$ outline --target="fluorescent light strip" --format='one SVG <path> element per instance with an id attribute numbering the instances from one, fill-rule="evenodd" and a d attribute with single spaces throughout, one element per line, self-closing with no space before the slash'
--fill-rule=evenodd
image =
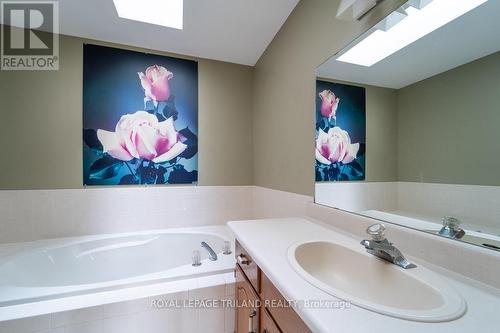
<path id="1" fill-rule="evenodd" d="M 116 9 L 119 17 L 132 20 L 178 29 L 183 29 L 183 0 L 113 0 Z"/>
<path id="2" fill-rule="evenodd" d="M 406 9 L 408 16 L 387 31 L 377 29 L 372 33 L 336 59 L 339 61 L 369 67 L 375 64 L 410 44 L 468 12 L 489 0 L 433 0 L 431 3 L 419 10 L 411 6 Z"/>

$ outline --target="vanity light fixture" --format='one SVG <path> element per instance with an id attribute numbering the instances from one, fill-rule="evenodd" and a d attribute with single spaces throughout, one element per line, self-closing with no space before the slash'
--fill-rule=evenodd
<path id="1" fill-rule="evenodd" d="M 113 0 L 116 9 L 119 17 L 132 20 L 183 30 L 183 0 Z"/>
<path id="2" fill-rule="evenodd" d="M 489 0 L 411 0 L 405 5 L 391 14 L 383 21 L 370 30 L 353 43 L 353 46 L 344 53 L 339 56 L 336 60 L 343 62 L 369 67 L 375 64 L 437 29 L 443 26 L 488 1 Z"/>

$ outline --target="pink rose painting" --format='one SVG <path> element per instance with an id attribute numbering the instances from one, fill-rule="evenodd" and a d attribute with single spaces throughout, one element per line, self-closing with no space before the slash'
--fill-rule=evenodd
<path id="1" fill-rule="evenodd" d="M 315 173 L 317 182 L 335 181 L 365 180 L 365 153 L 366 131 L 366 111 L 365 106 L 366 102 L 365 89 L 361 87 L 325 81 L 317 80 L 316 85 L 317 96 L 316 113 Z"/>
<path id="2" fill-rule="evenodd" d="M 173 73 L 169 72 L 165 67 L 154 65 L 146 68 L 145 74 L 141 72 L 138 73 L 142 86 L 145 92 L 146 97 L 157 102 L 166 101 L 170 98 L 169 80 L 173 77 Z"/>
<path id="3" fill-rule="evenodd" d="M 153 115 L 144 111 L 138 111 L 133 114 L 123 115 L 117 124 L 115 132 L 97 129 L 97 137 L 103 147 L 103 152 L 107 153 L 116 159 L 123 161 L 129 161 L 135 158 L 160 163 L 172 160 L 181 154 L 188 146 L 183 143 L 179 134 L 175 129 L 172 117 L 161 122 Z"/>
<path id="4" fill-rule="evenodd" d="M 352 144 L 348 133 L 339 127 L 334 127 L 325 132 L 321 129 L 319 129 L 318 137 L 316 141 L 316 151 L 315 155 L 317 160 L 321 163 L 326 165 L 330 165 L 333 163 L 339 163 L 348 164 L 352 162 L 356 159 L 359 148 L 359 143 Z"/>
<path id="5" fill-rule="evenodd" d="M 84 48 L 83 158 L 84 170 L 83 180 L 85 185 L 139 185 L 168 184 L 190 184 L 197 182 L 197 149 L 198 145 L 197 128 L 198 91 L 197 74 L 197 63 L 192 61 L 86 44 Z"/>
<path id="6" fill-rule="evenodd" d="M 332 91 L 328 90 L 324 90 L 318 95 L 321 99 L 321 114 L 323 117 L 332 118 L 336 118 L 336 113 L 340 99 L 337 97 L 335 95 Z"/>

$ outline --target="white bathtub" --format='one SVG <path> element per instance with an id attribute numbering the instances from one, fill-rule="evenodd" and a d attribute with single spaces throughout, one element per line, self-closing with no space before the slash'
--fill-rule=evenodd
<path id="1" fill-rule="evenodd" d="M 231 233 L 223 226 L 211 227 L 188 228 L 109 235 L 92 236 L 38 241 L 19 246 L 17 250 L 0 258 L 0 309 L 33 302 L 52 301 L 56 299 L 139 286 L 230 272 L 234 269 L 234 254 L 226 255 L 222 254 L 224 240 L 230 240 L 234 252 L 234 242 Z M 206 250 L 201 247 L 202 240 L 208 243 L 218 255 L 218 261 L 210 261 Z M 192 267 L 192 253 L 195 249 L 200 251 L 202 258 L 202 266 Z"/>

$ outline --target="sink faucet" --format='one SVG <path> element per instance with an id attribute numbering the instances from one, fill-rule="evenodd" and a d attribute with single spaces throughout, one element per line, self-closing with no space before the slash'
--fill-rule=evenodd
<path id="1" fill-rule="evenodd" d="M 207 250 L 209 259 L 212 261 L 216 261 L 218 259 L 217 255 L 213 249 L 205 242 L 201 242 L 201 246 L 206 250 Z"/>
<path id="2" fill-rule="evenodd" d="M 373 238 L 370 240 L 365 240 L 361 241 L 361 245 L 362 245 L 366 248 L 367 252 L 380 258 L 390 262 L 403 268 L 408 269 L 418 267 L 414 264 L 409 262 L 397 248 L 385 238 L 385 228 L 384 224 L 378 223 L 372 225 L 368 227 L 366 231 Z"/>
<path id="3" fill-rule="evenodd" d="M 442 219 L 442 222 L 443 226 L 438 233 L 439 235 L 450 238 L 455 239 L 460 239 L 465 235 L 465 231 L 464 230 L 460 228 L 460 221 L 456 218 L 449 216 L 447 216 Z"/>

